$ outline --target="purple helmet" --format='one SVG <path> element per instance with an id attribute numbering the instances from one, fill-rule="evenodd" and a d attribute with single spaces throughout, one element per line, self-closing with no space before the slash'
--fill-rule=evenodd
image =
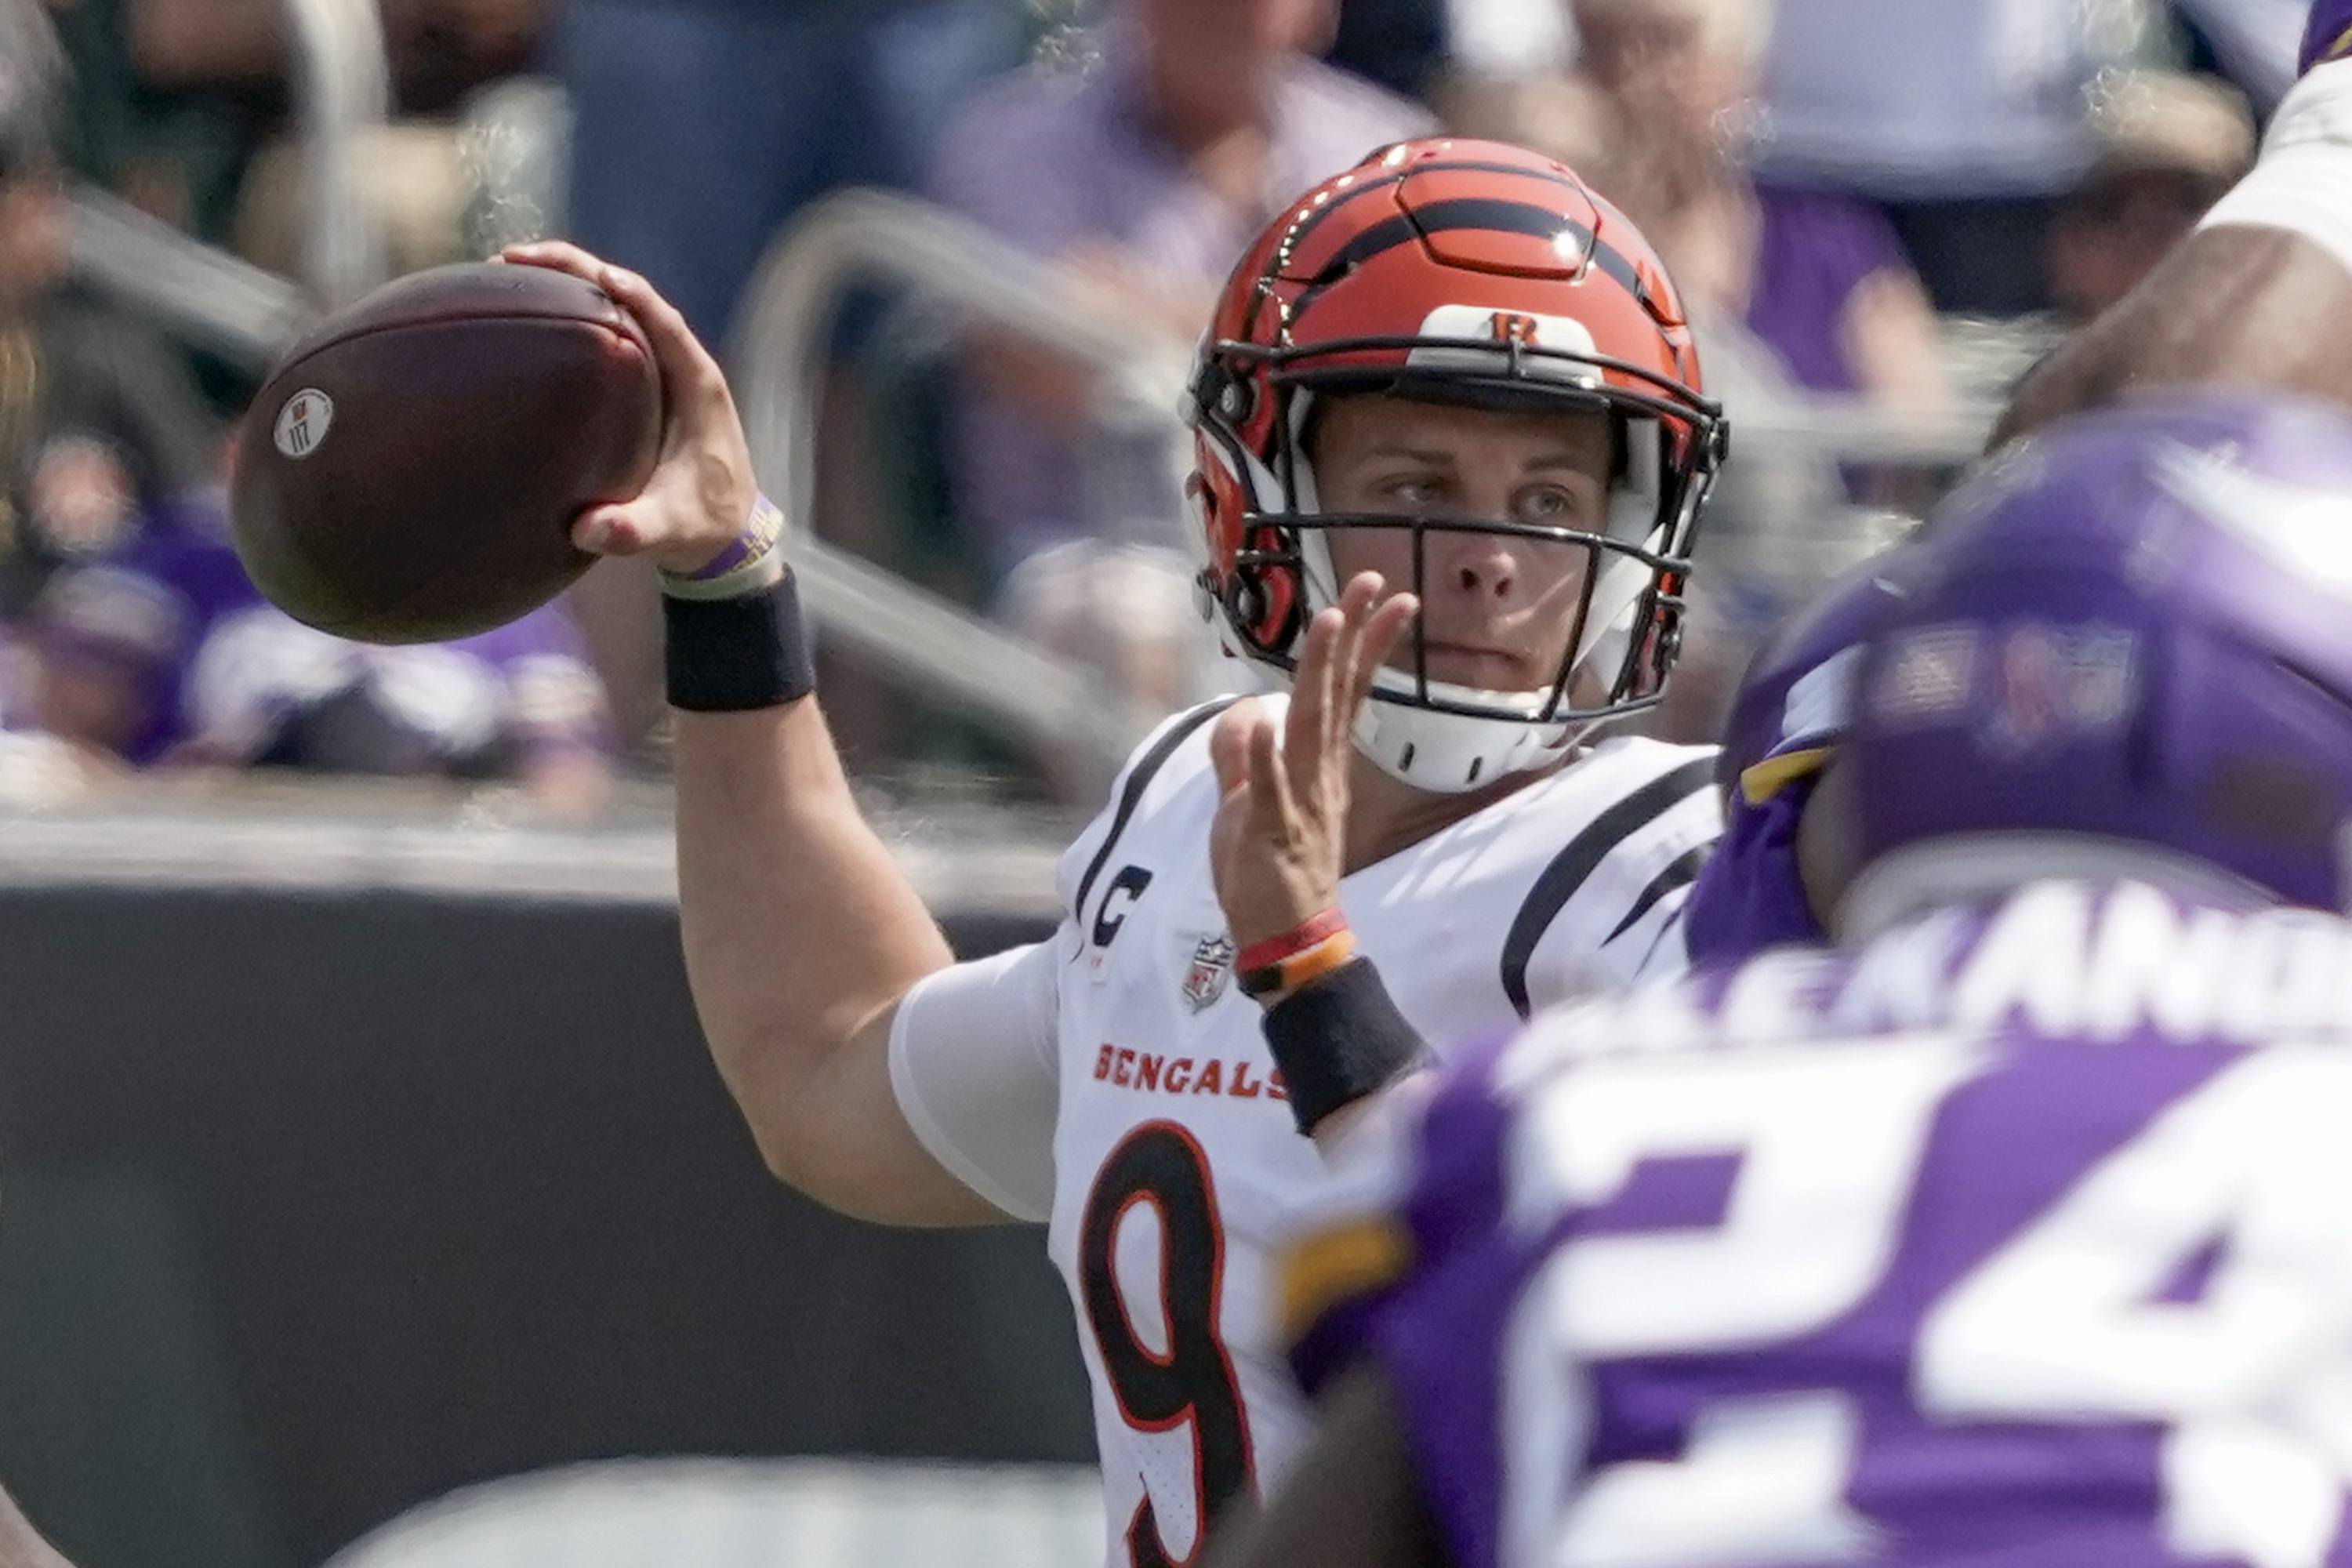
<path id="1" fill-rule="evenodd" d="M 2352 54 L 2352 0 L 2315 0 L 2309 9 L 2298 57 L 2298 74 L 2309 71 L 2317 66 Z"/>
<path id="2" fill-rule="evenodd" d="M 1725 720 L 1717 771 L 1717 784 L 1729 796 L 1746 772 L 1790 746 L 1831 745 L 1843 733 L 1853 664 L 1883 608 L 1901 596 L 1909 554 L 1907 545 L 1897 545 L 1832 582 L 1772 630 L 1748 662 Z"/>
<path id="3" fill-rule="evenodd" d="M 2345 845 L 2352 818 L 2352 420 L 2319 405 L 2235 396 L 2169 399 L 2075 417 L 2011 450 L 1947 501 L 1915 546 L 1904 598 L 1885 606 L 1864 652 L 1842 765 L 1854 768 L 1854 825 L 1863 858 L 1957 835 L 2053 834 L 2152 846 L 2216 867 L 2301 905 L 2346 909 Z"/>

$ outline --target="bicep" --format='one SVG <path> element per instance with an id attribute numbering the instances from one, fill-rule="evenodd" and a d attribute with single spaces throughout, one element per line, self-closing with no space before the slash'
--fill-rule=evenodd
<path id="1" fill-rule="evenodd" d="M 2065 415 L 2114 403 L 2128 394 L 2179 388 L 2211 387 L 2308 395 L 2352 406 L 2352 361 L 2333 324 L 2352 317 L 2352 272 L 2319 244 L 2283 229 L 2225 223 L 2192 233 L 2129 294 L 2034 368 L 2021 384 L 1990 442 L 1994 448 Z"/>

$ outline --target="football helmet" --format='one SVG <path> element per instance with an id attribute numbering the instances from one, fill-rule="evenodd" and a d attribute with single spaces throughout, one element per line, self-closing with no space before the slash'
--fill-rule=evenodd
<path id="1" fill-rule="evenodd" d="M 1632 224 L 1558 163 L 1508 144 L 1438 138 L 1394 144 L 1307 193 L 1265 228 L 1224 285 L 1195 366 L 1187 408 L 1197 463 L 1187 486 L 1196 532 L 1202 605 L 1229 649 L 1287 680 L 1307 619 L 1339 595 L 1328 536 L 1351 527 L 1405 531 L 1412 543 L 1414 591 L 1423 586 L 1431 534 L 1470 531 L 1571 543 L 1587 552 L 1576 622 L 1553 679 L 1535 691 L 1490 691 L 1431 679 L 1423 631 L 1414 627 L 1405 667 L 1381 669 L 1356 726 L 1357 745 L 1390 774 L 1427 790 L 1454 794 L 1554 760 L 1596 722 L 1655 703 L 1678 649 L 1685 584 L 1699 508 L 1727 448 L 1721 409 L 1704 396 L 1693 336 L 1665 270 Z M 1471 406 L 1604 413 L 1614 422 L 1619 468 L 1604 532 L 1473 517 L 1337 514 L 1321 509 L 1305 437 L 1317 398 L 1366 393 Z"/>
<path id="2" fill-rule="evenodd" d="M 1864 861 L 1933 845 L 1954 852 L 1943 864 L 2090 871 L 2169 859 L 2303 906 L 2347 910 L 2347 829 L 2352 829 L 2352 420 L 2319 405 L 2206 394 L 2075 416 L 2012 448 L 1945 502 L 1906 552 L 1906 595 L 1883 605 L 1857 671 L 1853 708 L 1839 765 L 1854 769 L 1851 823 Z"/>

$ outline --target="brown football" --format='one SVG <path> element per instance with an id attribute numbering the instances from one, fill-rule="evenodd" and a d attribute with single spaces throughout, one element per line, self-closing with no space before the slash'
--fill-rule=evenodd
<path id="1" fill-rule="evenodd" d="M 658 370 L 646 336 L 629 314 L 593 284 L 544 268 L 461 263 L 401 278 L 317 326 L 283 356 L 247 414 L 237 439 L 231 506 L 237 552 L 262 594 L 295 618 L 335 635 L 382 644 L 449 640 L 517 619 L 562 591 L 593 562 L 569 543 L 569 526 L 585 507 L 634 498 L 652 473 L 661 437 L 663 397 Z"/>

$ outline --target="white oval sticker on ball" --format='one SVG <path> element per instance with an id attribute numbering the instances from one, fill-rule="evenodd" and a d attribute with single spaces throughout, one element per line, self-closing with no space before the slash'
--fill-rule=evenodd
<path id="1" fill-rule="evenodd" d="M 274 426 L 274 444 L 289 458 L 300 459 L 310 455 L 323 442 L 332 423 L 334 409 L 332 400 L 321 391 L 307 388 L 294 394 L 281 408 Z"/>

